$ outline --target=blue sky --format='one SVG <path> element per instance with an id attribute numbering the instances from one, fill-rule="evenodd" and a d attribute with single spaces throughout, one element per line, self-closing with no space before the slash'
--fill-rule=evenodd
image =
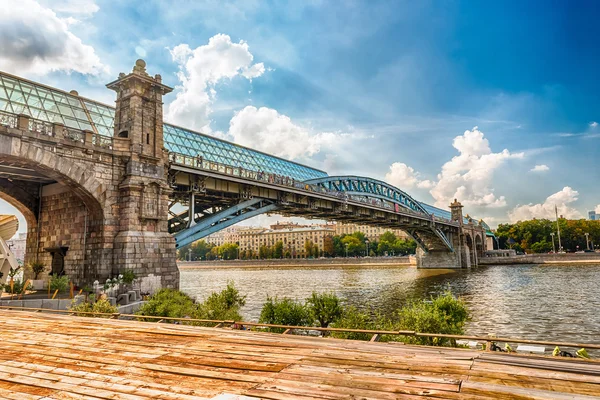
<path id="1" fill-rule="evenodd" d="M 599 206 L 598 173 L 594 163 L 600 142 L 600 101 L 599 2 L 593 1 L 419 1 L 180 1 L 8 0 L 0 8 L 0 69 L 112 104 L 113 96 L 103 85 L 131 69 L 136 58 L 145 58 L 150 73 L 160 73 L 165 83 L 177 88 L 165 101 L 165 116 L 171 122 L 194 128 L 324 169 L 331 174 L 359 174 L 387 180 L 426 202 L 443 206 L 457 196 L 471 215 L 484 218 L 491 224 L 528 218 L 552 216 L 555 203 L 563 215 L 576 218 Z"/>

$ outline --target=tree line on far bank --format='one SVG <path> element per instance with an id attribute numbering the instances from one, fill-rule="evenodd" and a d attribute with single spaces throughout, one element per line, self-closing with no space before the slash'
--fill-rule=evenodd
<path id="1" fill-rule="evenodd" d="M 331 236 L 325 236 L 322 249 L 310 240 L 305 240 L 304 249 L 305 258 L 332 257 L 347 257 L 366 256 L 368 251 L 369 256 L 402 255 L 415 254 L 417 245 L 413 240 L 398 238 L 394 233 L 387 231 L 377 240 L 368 241 L 365 235 L 361 232 Z M 211 260 L 220 259 L 229 260 L 240 259 L 244 260 L 251 259 L 270 259 L 297 258 L 293 251 L 280 240 L 272 246 L 261 245 L 257 253 L 251 250 L 240 250 L 237 243 L 226 243 L 220 246 L 208 243 L 204 240 L 200 240 L 190 245 L 184 246 L 178 250 L 178 260 L 185 260 L 199 260 Z"/>
<path id="2" fill-rule="evenodd" d="M 552 238 L 552 233 L 554 233 L 554 246 L 556 251 L 559 251 L 557 227 L 557 222 L 546 219 L 534 219 L 532 220 L 522 221 L 512 224 L 500 224 L 495 232 L 497 238 L 501 249 L 507 249 L 511 248 L 520 251 L 528 253 L 547 253 L 553 251 Z M 583 219 L 577 220 L 570 220 L 559 217 L 558 224 L 560 231 L 561 244 L 564 251 L 569 251 L 586 250 L 587 246 L 585 233 L 589 233 L 589 248 L 592 250 L 600 245 L 600 221 L 587 220 Z"/>

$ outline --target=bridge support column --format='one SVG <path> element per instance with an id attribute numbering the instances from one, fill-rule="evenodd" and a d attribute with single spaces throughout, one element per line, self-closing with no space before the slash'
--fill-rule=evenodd
<path id="1" fill-rule="evenodd" d="M 417 268 L 444 269 L 449 269 L 470 268 L 471 266 L 468 247 L 463 245 L 461 246 L 456 246 L 454 252 L 444 251 L 432 251 L 426 252 L 420 248 L 417 249 L 416 258 L 417 264 Z"/>
<path id="2" fill-rule="evenodd" d="M 170 189 L 167 182 L 168 155 L 163 146 L 163 123 L 162 96 L 173 90 L 162 84 L 160 75 L 152 77 L 147 74 L 144 60 L 138 60 L 130 75 L 120 74 L 119 79 L 106 86 L 117 92 L 114 128 L 115 146 L 127 155 L 125 173 L 117 187 L 118 209 L 117 233 L 114 239 L 113 264 L 113 275 L 120 273 L 125 269 L 132 269 L 141 279 L 142 291 L 153 291 L 161 287 L 177 288 L 179 284 L 179 273 L 176 263 L 175 239 L 168 233 L 168 206 Z"/>

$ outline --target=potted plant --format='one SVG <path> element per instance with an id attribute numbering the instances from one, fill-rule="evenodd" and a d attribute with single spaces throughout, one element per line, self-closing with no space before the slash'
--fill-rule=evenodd
<path id="1" fill-rule="evenodd" d="M 33 289 L 38 290 L 44 289 L 46 281 L 42 279 L 39 279 L 39 275 L 46 271 L 46 266 L 43 262 L 35 261 L 29 264 L 29 268 L 34 276 L 32 281 Z"/>

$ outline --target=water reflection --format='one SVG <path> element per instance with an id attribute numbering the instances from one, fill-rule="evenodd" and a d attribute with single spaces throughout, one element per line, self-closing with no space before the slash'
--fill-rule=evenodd
<path id="1" fill-rule="evenodd" d="M 247 303 L 242 312 L 245 319 L 257 320 L 266 295 L 304 299 L 314 291 L 334 291 L 347 303 L 366 311 L 388 315 L 411 299 L 428 297 L 440 293 L 449 288 L 454 294 L 462 296 L 467 302 L 472 318 L 467 327 L 467 333 L 481 335 L 492 333 L 502 336 L 589 342 L 598 342 L 597 333 L 600 329 L 600 293 L 596 285 L 600 280 L 600 266 L 510 266 L 482 267 L 469 270 L 419 270 L 408 267 L 380 267 L 346 266 L 333 268 L 233 269 L 181 270 L 181 288 L 187 293 L 201 300 L 213 291 L 222 290 L 229 280 L 233 280 L 241 292 L 247 295 Z"/>

